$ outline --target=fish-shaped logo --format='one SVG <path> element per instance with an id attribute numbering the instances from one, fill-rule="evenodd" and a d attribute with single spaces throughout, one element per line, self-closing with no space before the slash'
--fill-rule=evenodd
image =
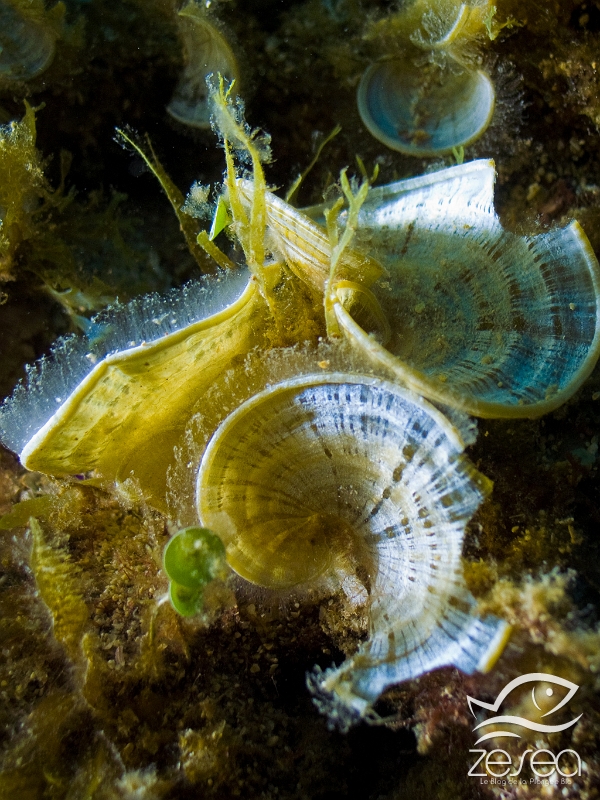
<path id="1" fill-rule="evenodd" d="M 528 673 L 509 682 L 498 695 L 494 703 L 487 703 L 468 696 L 468 702 L 471 713 L 476 716 L 473 706 L 478 706 L 490 711 L 497 712 L 505 698 L 517 687 L 529 682 L 533 683 L 532 690 L 532 702 L 538 710 L 542 710 L 536 698 L 536 685 L 540 682 L 562 686 L 568 690 L 567 694 L 549 710 L 542 714 L 542 718 L 549 716 L 565 706 L 577 691 L 579 686 L 564 678 L 554 676 L 547 673 Z M 549 725 L 522 717 L 509 715 L 503 715 L 495 716 L 482 722 L 475 726 L 474 731 L 491 725 L 508 724 L 517 725 L 536 732 L 551 733 L 562 731 L 574 725 L 581 718 L 582 714 L 568 722 L 558 725 Z M 486 733 L 477 740 L 476 744 L 491 738 L 504 736 L 520 738 L 519 734 L 503 730 L 497 730 Z M 548 686 L 545 690 L 546 697 L 552 697 L 555 691 Z"/>

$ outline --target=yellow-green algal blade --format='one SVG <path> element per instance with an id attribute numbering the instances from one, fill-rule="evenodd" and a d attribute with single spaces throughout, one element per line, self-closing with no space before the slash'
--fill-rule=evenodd
<path id="1" fill-rule="evenodd" d="M 503 229 L 493 207 L 494 164 L 490 161 L 480 160 L 371 190 L 359 214 L 356 243 L 367 245 L 389 274 L 370 288 L 391 328 L 385 347 L 365 331 L 339 297 L 334 306 L 340 328 L 351 341 L 374 361 L 391 368 L 399 380 L 426 397 L 483 417 L 534 417 L 556 408 L 573 394 L 591 372 L 600 354 L 600 268 L 588 240 L 578 223 L 532 236 L 520 236 Z"/>
<path id="2" fill-rule="evenodd" d="M 0 412 L 0 431 L 4 442 L 18 453 L 25 468 L 56 475 L 93 473 L 106 482 L 136 478 L 147 501 L 164 509 L 166 472 L 173 458 L 173 449 L 194 411 L 197 398 L 221 372 L 259 343 L 268 324 L 266 306 L 245 270 L 217 278 L 208 278 L 171 294 L 167 299 L 152 297 L 136 301 L 118 311 L 107 312 L 96 321 L 96 340 L 74 339 L 55 352 L 53 362 L 39 365 L 26 387 L 21 385 Z"/>

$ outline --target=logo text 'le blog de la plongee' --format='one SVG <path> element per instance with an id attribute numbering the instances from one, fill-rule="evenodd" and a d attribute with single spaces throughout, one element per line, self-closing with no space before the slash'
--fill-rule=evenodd
<path id="1" fill-rule="evenodd" d="M 480 749 L 469 750 L 478 757 L 469 769 L 468 776 L 480 779 L 480 783 L 500 784 L 517 783 L 570 783 L 572 779 L 581 775 L 581 759 L 578 753 L 570 748 L 556 753 L 547 749 L 528 748 L 514 758 L 504 749 Z M 570 681 L 547 673 L 528 673 L 509 682 L 498 695 L 494 703 L 487 703 L 468 696 L 469 709 L 475 718 L 474 706 L 496 713 L 505 699 L 515 688 L 527 683 L 532 683 L 531 698 L 536 709 L 543 711 L 536 697 L 536 687 L 547 699 L 555 695 L 552 685 L 567 689 L 566 696 L 540 716 L 540 720 L 550 716 L 566 705 L 580 687 Z M 582 715 L 562 724 L 554 725 L 534 721 L 521 716 L 505 715 L 494 716 L 477 724 L 473 730 L 478 733 L 489 726 L 502 726 L 507 724 L 542 733 L 553 733 L 563 731 L 575 725 Z M 505 737 L 520 738 L 520 734 L 510 730 L 499 729 L 483 733 L 475 743 L 476 746 L 487 740 Z"/>

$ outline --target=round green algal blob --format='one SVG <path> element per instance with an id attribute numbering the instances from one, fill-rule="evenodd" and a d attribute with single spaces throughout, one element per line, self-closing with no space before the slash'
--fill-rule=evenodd
<path id="1" fill-rule="evenodd" d="M 163 562 L 165 571 L 170 580 L 181 587 L 196 590 L 201 590 L 211 581 L 219 577 L 225 577 L 226 571 L 226 559 L 225 548 L 220 538 L 210 530 L 198 527 L 189 527 L 178 532 L 168 543 L 164 552 Z"/>
<path id="2" fill-rule="evenodd" d="M 188 617 L 199 614 L 202 609 L 203 603 L 203 588 L 197 588 L 192 589 L 174 582 L 170 582 L 169 587 L 169 598 L 174 608 L 181 616 Z"/>

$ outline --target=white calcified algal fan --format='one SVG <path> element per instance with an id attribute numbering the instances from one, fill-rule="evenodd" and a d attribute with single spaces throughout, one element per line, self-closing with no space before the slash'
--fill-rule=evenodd
<path id="1" fill-rule="evenodd" d="M 390 148 L 415 156 L 432 156 L 450 152 L 454 148 L 469 145 L 481 136 L 491 122 L 495 103 L 495 91 L 491 80 L 485 72 L 459 63 L 450 58 L 442 68 L 433 62 L 424 67 L 414 55 L 384 59 L 369 66 L 362 76 L 357 93 L 358 108 L 362 121 L 372 135 Z"/>
<path id="2" fill-rule="evenodd" d="M 199 128 L 210 128 L 211 109 L 208 96 L 209 92 L 206 80 L 209 75 L 221 75 L 230 80 L 240 81 L 240 72 L 236 57 L 226 37 L 216 25 L 208 10 L 210 3 L 204 8 L 195 2 L 188 2 L 178 13 L 176 18 L 183 47 L 184 61 L 184 68 L 167 110 L 173 117 L 183 124 Z"/>
<path id="3" fill-rule="evenodd" d="M 55 8 L 49 12 L 34 8 L 32 4 L 3 1 L 0 5 L 0 79 L 14 82 L 30 80 L 43 72 L 50 66 L 55 54 L 55 45 L 63 11 Z"/>
<path id="4" fill-rule="evenodd" d="M 390 276 L 373 290 L 393 330 L 385 349 L 374 346 L 356 331 L 348 314 L 338 305 L 340 321 L 350 337 L 392 367 L 403 382 L 427 396 L 485 417 L 542 415 L 561 404 L 580 386 L 596 364 L 600 350 L 600 272 L 597 259 L 578 222 L 528 238 L 504 231 L 493 208 L 494 167 L 491 161 L 476 161 L 429 175 L 374 189 L 361 210 L 358 238 L 375 252 Z"/>
<path id="5" fill-rule="evenodd" d="M 480 619 L 475 613 L 475 602 L 464 584 L 461 555 L 465 526 L 491 485 L 462 453 L 464 445 L 457 430 L 426 401 L 394 385 L 364 376 L 335 373 L 303 376 L 274 385 L 244 403 L 222 423 L 206 449 L 198 474 L 197 503 L 202 524 L 218 532 L 226 546 L 228 562 L 245 579 L 268 588 L 339 586 L 369 606 L 370 634 L 356 655 L 337 668 L 312 676 L 309 685 L 333 721 L 343 727 L 366 712 L 386 687 L 444 665 L 454 665 L 464 671 L 486 670 L 501 650 L 507 634 L 507 624 L 495 618 Z"/>
<path id="6" fill-rule="evenodd" d="M 478 50 L 488 39 L 497 36 L 493 23 L 495 8 L 490 0 L 463 3 L 458 0 L 414 0 L 400 5 L 372 27 L 371 36 L 379 38 L 384 48 L 377 53 L 377 60 L 365 70 L 357 89 L 357 106 L 363 123 L 372 135 L 388 147 L 413 156 L 432 156 L 451 152 L 455 148 L 468 145 L 480 137 L 491 122 L 495 106 L 495 89 L 490 76 L 480 68 L 482 58 Z"/>
<path id="7" fill-rule="evenodd" d="M 371 189 L 359 213 L 354 243 L 383 266 L 388 273 L 375 282 L 351 288 L 339 273 L 328 284 L 340 331 L 373 362 L 393 371 L 399 381 L 428 398 L 475 415 L 485 417 L 532 417 L 547 413 L 567 400 L 591 373 L 600 353 L 600 266 L 579 223 L 532 236 L 519 236 L 503 229 L 493 207 L 494 162 L 479 160 L 415 178 Z M 297 212 L 272 195 L 267 195 L 267 213 L 276 244 L 299 275 L 314 268 L 315 259 L 311 251 L 299 257 Z M 321 227 L 304 218 L 315 239 Z M 320 220 L 321 207 L 307 211 Z"/>

